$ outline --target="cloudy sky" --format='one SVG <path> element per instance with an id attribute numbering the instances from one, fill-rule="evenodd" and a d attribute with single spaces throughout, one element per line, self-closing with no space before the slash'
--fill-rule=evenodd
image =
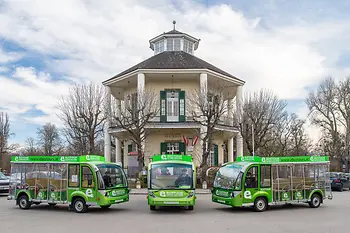
<path id="1" fill-rule="evenodd" d="M 139 62 L 153 55 L 149 47 L 148 41 L 159 34 L 172 29 L 172 21 L 177 20 L 177 29 L 201 39 L 196 55 L 246 81 L 244 91 L 252 91 L 262 88 L 272 89 L 282 98 L 289 101 L 288 110 L 306 118 L 307 112 L 304 100 L 309 90 L 313 90 L 324 77 L 329 76 L 340 79 L 350 74 L 350 32 L 349 21 L 350 1 L 302 0 L 289 1 L 257 0 L 189 0 L 185 1 L 175 0 L 60 0 L 0 0 L 0 111 L 7 111 L 11 116 L 12 131 L 16 134 L 10 142 L 23 143 L 28 136 L 35 136 L 37 127 L 47 122 L 61 124 L 55 114 L 55 108 L 60 95 L 65 95 L 73 82 L 101 82 Z M 317 138 L 317 130 L 307 127 L 313 138 Z"/>

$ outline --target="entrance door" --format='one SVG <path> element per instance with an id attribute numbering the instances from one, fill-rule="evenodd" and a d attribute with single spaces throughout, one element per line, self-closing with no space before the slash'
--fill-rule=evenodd
<path id="1" fill-rule="evenodd" d="M 259 178 L 258 167 L 259 166 L 255 165 L 249 168 L 245 176 L 244 189 L 244 193 L 243 191 L 244 196 L 243 203 L 253 203 L 253 197 L 256 192 L 258 192 L 259 188 L 258 187 L 258 182 Z"/>
<path id="2" fill-rule="evenodd" d="M 96 194 L 97 186 L 96 181 L 94 177 L 93 172 L 89 166 L 84 164 L 85 165 L 81 165 L 81 191 L 84 192 L 88 200 L 87 202 L 96 202 L 96 198 L 97 192 Z"/>
<path id="3" fill-rule="evenodd" d="M 179 96 L 178 92 L 167 92 L 167 121 L 170 122 L 178 122 L 179 120 Z"/>

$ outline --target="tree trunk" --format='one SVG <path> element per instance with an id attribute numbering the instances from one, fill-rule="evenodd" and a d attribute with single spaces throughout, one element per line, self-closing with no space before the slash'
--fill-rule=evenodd
<path id="1" fill-rule="evenodd" d="M 144 156 L 143 156 L 141 148 L 138 146 L 137 153 L 138 151 L 138 169 L 140 173 L 143 169 L 144 165 Z"/>

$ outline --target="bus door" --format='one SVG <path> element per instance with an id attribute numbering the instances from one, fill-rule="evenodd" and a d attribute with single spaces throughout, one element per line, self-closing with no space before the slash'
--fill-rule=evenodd
<path id="1" fill-rule="evenodd" d="M 260 177 L 259 173 L 259 169 L 258 165 L 254 165 L 250 167 L 249 167 L 246 172 L 244 181 L 243 198 L 243 203 L 252 203 L 254 202 L 253 197 L 255 193 L 259 191 L 258 182 Z"/>
<path id="2" fill-rule="evenodd" d="M 97 186 L 96 181 L 93 170 L 86 164 L 82 164 L 81 167 L 81 191 L 85 194 L 87 198 L 87 202 L 96 202 L 97 194 Z"/>

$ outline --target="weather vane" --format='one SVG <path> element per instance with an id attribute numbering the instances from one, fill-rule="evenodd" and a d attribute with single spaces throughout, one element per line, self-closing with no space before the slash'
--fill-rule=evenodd
<path id="1" fill-rule="evenodd" d="M 174 19 L 173 23 L 174 27 L 173 25 L 174 29 L 175 30 L 176 21 Z"/>

